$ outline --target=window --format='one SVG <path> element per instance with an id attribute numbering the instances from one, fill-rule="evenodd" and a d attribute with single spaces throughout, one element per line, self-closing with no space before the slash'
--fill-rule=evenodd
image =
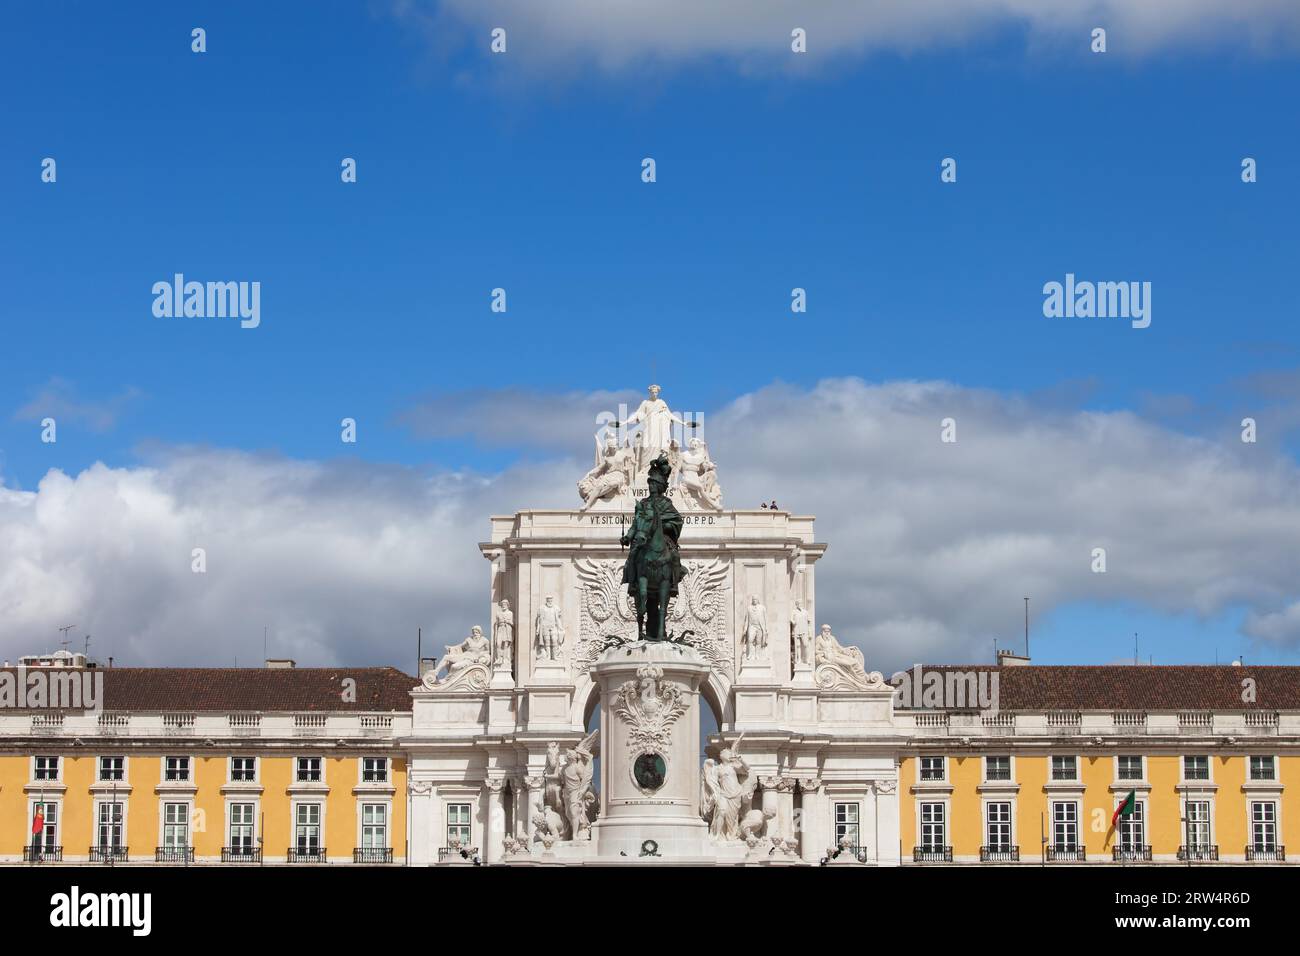
<path id="1" fill-rule="evenodd" d="M 1118 822 L 1118 837 L 1120 848 L 1141 850 L 1145 842 L 1145 823 L 1144 818 L 1145 806 L 1143 801 L 1135 800 L 1132 813 L 1127 816 L 1121 816 Z"/>
<path id="2" fill-rule="evenodd" d="M 188 782 L 190 778 L 190 758 L 186 756 L 167 756 L 165 760 L 164 778 L 165 782 Z"/>
<path id="3" fill-rule="evenodd" d="M 189 846 L 188 837 L 189 805 L 185 803 L 170 802 L 164 804 L 163 847 L 169 849 L 181 849 Z"/>
<path id="4" fill-rule="evenodd" d="M 230 767 L 230 778 L 232 782 L 254 782 L 256 778 L 256 757 L 232 757 Z"/>
<path id="5" fill-rule="evenodd" d="M 321 805 L 317 803 L 301 803 L 296 806 L 295 823 L 295 840 L 296 848 L 299 853 L 310 854 L 319 852 L 320 846 Z"/>
<path id="6" fill-rule="evenodd" d="M 58 779 L 59 756 L 34 756 L 34 780 L 54 781 Z"/>
<path id="7" fill-rule="evenodd" d="M 1251 805 L 1251 838 L 1252 848 L 1257 852 L 1266 851 L 1270 852 L 1276 849 L 1277 843 L 1276 820 L 1276 804 L 1272 802 L 1254 801 Z"/>
<path id="8" fill-rule="evenodd" d="M 1276 779 L 1274 757 L 1270 756 L 1250 756 L 1250 780 L 1257 781 L 1271 781 Z"/>
<path id="9" fill-rule="evenodd" d="M 987 781 L 1011 781 L 1011 758 L 1007 756 L 990 756 L 985 758 L 985 776 Z"/>
<path id="10" fill-rule="evenodd" d="M 840 803 L 836 802 L 834 806 L 834 846 L 839 847 L 843 838 L 847 836 L 850 840 L 851 846 L 859 847 L 859 803 Z"/>
<path id="11" fill-rule="evenodd" d="M 1196 850 L 1205 849 L 1211 846 L 1210 805 L 1209 801 L 1189 801 L 1186 806 L 1187 845 L 1189 849 Z"/>
<path id="12" fill-rule="evenodd" d="M 234 849 L 245 851 L 251 851 L 254 847 L 254 825 L 255 803 L 236 803 L 230 805 L 230 821 L 229 846 Z"/>
<path id="13" fill-rule="evenodd" d="M 1184 756 L 1183 764 L 1184 768 L 1184 779 L 1189 781 L 1196 780 L 1210 780 L 1208 756 L 1204 755 Z"/>
<path id="14" fill-rule="evenodd" d="M 989 802 L 986 808 L 986 834 L 987 846 L 991 851 L 1006 852 L 1010 851 L 1012 845 L 1011 802 Z"/>
<path id="15" fill-rule="evenodd" d="M 319 782 L 321 778 L 321 757 L 298 757 L 297 762 L 297 771 L 296 778 L 298 782 Z"/>
<path id="16" fill-rule="evenodd" d="M 449 847 L 454 845 L 469 846 L 471 842 L 471 804 L 449 804 L 447 808 L 447 838 Z"/>
<path id="17" fill-rule="evenodd" d="M 927 802 L 920 805 L 921 821 L 921 850 L 929 852 L 943 852 L 946 845 L 946 808 L 943 802 Z"/>
<path id="18" fill-rule="evenodd" d="M 1051 759 L 1051 765 L 1052 781 L 1072 781 L 1077 780 L 1077 759 L 1074 755 L 1066 756 L 1053 755 Z"/>
<path id="19" fill-rule="evenodd" d="M 1078 818 L 1078 804 L 1070 801 L 1056 801 L 1052 805 L 1053 846 L 1056 851 L 1076 851 L 1079 847 Z"/>
<path id="20" fill-rule="evenodd" d="M 1144 780 L 1143 758 L 1141 755 L 1119 755 L 1118 760 L 1118 779 L 1123 780 Z"/>
<path id="21" fill-rule="evenodd" d="M 945 770 L 945 758 L 941 756 L 922 756 L 920 760 L 920 780 L 925 781 L 942 781 L 946 779 Z"/>
<path id="22" fill-rule="evenodd" d="M 103 848 L 119 849 L 123 847 L 123 815 L 124 805 L 120 802 L 99 802 L 98 807 L 98 847 Z"/>
<path id="23" fill-rule="evenodd" d="M 34 824 L 37 811 L 41 811 L 44 819 L 44 824 L 42 829 L 39 833 L 31 834 L 33 843 L 46 850 L 52 850 L 58 846 L 57 827 L 59 806 L 55 803 L 47 803 L 35 802 L 32 807 L 32 819 Z"/>
<path id="24" fill-rule="evenodd" d="M 362 781 L 367 783 L 374 782 L 388 782 L 388 763 L 387 758 L 365 757 L 362 761 Z"/>
<path id="25" fill-rule="evenodd" d="M 99 760 L 99 782 L 125 781 L 125 758 L 121 756 L 101 756 Z"/>
<path id="26" fill-rule="evenodd" d="M 362 847 L 368 849 L 383 849 L 388 847 L 387 822 L 387 804 L 362 804 Z"/>

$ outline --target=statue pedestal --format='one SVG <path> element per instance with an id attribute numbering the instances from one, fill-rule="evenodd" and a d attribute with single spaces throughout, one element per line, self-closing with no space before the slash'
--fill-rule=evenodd
<path id="1" fill-rule="evenodd" d="M 591 830 L 600 862 L 712 862 L 713 854 L 704 820 L 700 817 L 700 742 L 699 687 L 711 669 L 698 652 L 689 646 L 664 642 L 635 642 L 606 650 L 590 670 L 601 694 L 601 814 Z"/>

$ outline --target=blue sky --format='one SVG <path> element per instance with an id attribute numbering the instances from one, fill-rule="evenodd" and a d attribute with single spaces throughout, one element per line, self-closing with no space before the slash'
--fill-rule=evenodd
<path id="1" fill-rule="evenodd" d="M 1130 412 L 1171 431 L 1231 441 L 1244 414 L 1261 419 L 1261 454 L 1295 465 L 1300 346 L 1294 315 L 1300 148 L 1295 106 L 1300 70 L 1294 51 L 1174 42 L 1135 52 L 1114 29 L 1108 54 L 1089 54 L 1086 31 L 1040 39 L 1026 23 L 1005 22 L 926 49 L 849 51 L 796 72 L 715 53 L 608 68 L 490 55 L 478 21 L 442 16 L 433 37 L 389 4 L 133 4 L 130 9 L 35 3 L 9 9 L 0 39 L 4 132 L 0 176 L 3 348 L 0 352 L 0 478 L 8 489 L 32 491 L 52 467 L 76 476 L 97 462 L 127 470 L 155 460 L 159 450 L 193 446 L 385 467 L 489 473 L 547 456 L 530 440 L 483 441 L 467 400 L 462 424 L 431 438 L 402 424 L 413 405 L 507 387 L 543 394 L 635 389 L 659 379 L 674 405 L 711 412 L 775 382 L 809 390 L 825 379 L 944 381 L 1064 411 Z M 1251 647 L 1236 631 L 1252 605 L 1232 599 L 1210 609 L 1079 601 L 1044 610 L 1040 660 L 1104 662 L 1131 654 L 1132 630 L 1147 631 L 1157 661 L 1226 659 Z M 1072 271 L 1081 279 L 1150 281 L 1152 326 L 1134 331 L 1125 320 L 1044 319 L 1041 286 Z M 260 280 L 262 323 L 153 317 L 151 285 L 178 272 L 197 280 Z M 57 445 L 39 442 L 41 404 L 63 408 Z M 1249 649 L 1255 659 L 1296 660 L 1294 643 Z M 338 421 L 357 418 L 363 441 L 341 446 Z M 507 289 L 509 313 L 489 312 L 490 290 Z M 939 161 L 957 158 L 958 183 L 940 183 Z M 808 289 L 808 313 L 790 313 L 793 286 Z M 358 183 L 340 183 L 341 158 L 357 159 Z M 1258 159 L 1259 182 L 1240 182 L 1244 156 Z M 190 52 L 192 27 L 207 29 L 207 53 Z M 58 183 L 41 183 L 40 161 L 57 159 Z M 644 156 L 656 158 L 658 182 L 640 182 Z M 1018 603 L 1008 605 L 1008 638 L 1017 633 Z"/>

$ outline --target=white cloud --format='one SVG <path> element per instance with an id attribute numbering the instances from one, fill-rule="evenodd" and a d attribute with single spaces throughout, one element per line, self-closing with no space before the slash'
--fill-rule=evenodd
<path id="1" fill-rule="evenodd" d="M 30 400 L 14 412 L 13 421 L 39 422 L 47 417 L 53 417 L 59 425 L 68 422 L 83 425 L 94 432 L 103 432 L 111 430 L 126 407 L 144 395 L 138 388 L 128 387 L 117 395 L 94 401 L 81 399 L 72 383 L 56 375 L 34 391 Z"/>
<path id="2" fill-rule="evenodd" d="M 1294 546 L 1300 538 L 1300 473 L 1292 461 L 1237 442 L 1220 444 L 1170 431 L 1130 414 L 1051 411 L 1025 399 L 938 382 L 867 383 L 843 378 L 805 389 L 774 384 L 706 416 L 707 435 L 728 506 L 755 506 L 774 497 L 783 508 L 818 515 L 818 537 L 831 545 L 817 570 L 818 611 L 841 638 L 862 644 L 872 665 L 885 669 L 918 661 L 986 660 L 993 638 L 1016 638 L 1024 595 L 1033 596 L 1036 617 L 1071 601 L 1132 602 L 1159 611 L 1211 614 L 1239 604 L 1255 611 L 1243 629 L 1251 638 L 1300 645 L 1300 587 L 1294 577 Z M 576 503 L 575 481 L 590 464 L 577 453 L 488 475 L 424 472 L 392 466 L 297 461 L 225 451 L 181 450 L 144 468 L 93 467 L 74 476 L 51 470 L 33 493 L 0 489 L 0 653 L 10 656 L 51 647 L 61 625 L 73 623 L 94 635 L 93 651 L 133 663 L 250 663 L 261 657 L 262 626 L 271 629 L 270 652 L 314 663 L 389 663 L 413 667 L 415 627 L 424 626 L 426 649 L 457 639 L 488 616 L 488 566 L 477 550 L 493 513 Z M 957 419 L 957 444 L 940 443 L 940 419 Z M 1092 548 L 1107 548 L 1107 574 L 1090 571 Z M 194 547 L 207 549 L 207 575 L 190 572 Z M 690 403 L 666 380 L 664 397 L 677 408 Z M 543 397 L 513 393 L 529 407 L 550 407 Z"/>
<path id="3" fill-rule="evenodd" d="M 434 45 L 445 50 L 450 36 L 470 33 L 476 46 L 486 50 L 490 29 L 504 26 L 509 36 L 508 56 L 527 64 L 563 68 L 589 62 L 608 72 L 722 56 L 749 70 L 777 62 L 791 69 L 812 67 L 826 59 L 885 51 L 907 52 L 960 45 L 1002 30 L 1024 31 L 1031 45 L 1072 46 L 1086 52 L 1091 28 L 1106 27 L 1111 54 L 1142 53 L 1167 47 L 1232 45 L 1264 50 L 1293 46 L 1300 37 L 1300 7 L 1292 0 L 1071 0 L 827 0 L 811 4 L 794 0 L 662 0 L 656 3 L 633 3 L 626 0 L 442 0 L 438 3 L 400 0 L 393 5 L 398 18 L 421 29 Z M 809 55 L 794 58 L 790 52 L 790 32 L 795 26 L 807 30 Z"/>

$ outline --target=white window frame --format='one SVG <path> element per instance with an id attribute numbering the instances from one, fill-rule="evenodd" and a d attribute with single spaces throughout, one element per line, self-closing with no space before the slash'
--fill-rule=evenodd
<path id="1" fill-rule="evenodd" d="M 325 784 L 325 765 L 323 757 L 315 755 L 295 756 L 294 771 L 294 784 Z M 317 779 L 306 779 L 301 776 L 302 770 L 301 765 L 303 761 L 316 761 Z"/>
<path id="2" fill-rule="evenodd" d="M 1147 767 L 1147 760 L 1144 754 L 1121 754 L 1115 756 L 1115 780 L 1121 783 L 1139 783 L 1146 781 Z M 1137 777 L 1127 777 L 1123 775 L 1122 766 L 1124 760 L 1138 760 L 1140 773 Z"/>
<path id="3" fill-rule="evenodd" d="M 170 785 L 183 784 L 192 784 L 194 780 L 194 760 L 191 756 L 175 753 L 164 755 L 161 762 L 161 783 Z M 169 761 L 185 761 L 185 775 L 181 778 L 169 778 Z"/>
<path id="4" fill-rule="evenodd" d="M 128 817 L 129 813 L 129 804 L 124 794 L 115 800 L 109 795 L 101 795 L 94 800 L 93 835 L 92 846 L 96 848 L 119 846 L 124 852 L 128 850 L 129 844 Z M 105 825 L 102 821 L 102 806 L 110 806 L 114 804 L 121 806 L 120 831 L 120 844 L 105 844 L 100 841 L 101 827 L 107 825 L 111 827 L 111 822 Z"/>
<path id="5" fill-rule="evenodd" d="M 241 754 L 230 756 L 227 762 L 227 783 L 236 784 L 256 784 L 260 782 L 260 761 L 256 755 L 247 755 Z M 234 764 L 236 760 L 252 760 L 252 779 L 239 779 L 234 776 L 235 770 Z M 295 763 L 295 777 L 296 775 L 296 761 Z"/>
<path id="6" fill-rule="evenodd" d="M 949 801 L 943 800 L 922 799 L 917 801 L 917 815 L 918 819 L 917 840 L 917 846 L 924 852 L 943 852 L 946 847 L 950 846 L 949 839 L 949 822 L 951 817 Z M 932 831 L 937 825 L 941 835 L 941 841 L 937 845 L 926 839 L 927 827 Z M 925 808 L 938 806 L 940 819 L 936 822 L 933 817 L 928 822 L 925 818 Z"/>
<path id="7" fill-rule="evenodd" d="M 832 847 L 839 848 L 841 837 L 851 830 L 854 836 L 852 845 L 856 848 L 861 846 L 862 805 L 860 801 L 852 800 L 834 800 L 832 804 L 832 834 L 833 838 Z M 840 816 L 840 808 L 846 808 L 846 818 L 841 821 Z M 852 820 L 847 819 L 847 808 L 852 808 Z"/>
<path id="8" fill-rule="evenodd" d="M 1213 783 L 1213 761 L 1208 753 L 1181 754 L 1179 760 L 1181 782 L 1190 785 L 1203 785 Z M 1206 776 L 1193 778 L 1187 776 L 1188 760 L 1193 758 L 1204 759 L 1206 769 Z"/>
<path id="9" fill-rule="evenodd" d="M 31 781 L 38 783 L 58 784 L 63 782 L 64 759 L 62 754 L 41 753 L 31 755 Z M 55 760 L 55 775 L 51 777 L 38 777 L 38 760 Z"/>
<path id="10" fill-rule="evenodd" d="M 1264 783 L 1277 783 L 1279 779 L 1279 762 L 1276 755 L 1259 754 L 1247 755 L 1247 780 L 1251 782 Z M 1268 760 L 1271 775 L 1267 777 L 1259 777 L 1255 775 L 1255 764 L 1257 760 Z"/>
<path id="11" fill-rule="evenodd" d="M 1116 823 L 1115 845 L 1123 849 L 1134 849 L 1139 850 L 1143 847 L 1149 845 L 1147 839 L 1149 835 L 1148 802 L 1146 798 L 1135 798 L 1134 805 L 1134 812 L 1128 816 L 1121 816 Z M 1132 839 L 1135 828 L 1140 838 L 1136 842 Z"/>
<path id="12" fill-rule="evenodd" d="M 984 757 L 983 763 L 984 783 L 1011 783 L 1015 781 L 1015 760 L 1014 755 L 1006 754 L 993 754 Z M 1007 776 L 994 778 L 990 775 L 989 770 L 990 761 L 994 759 L 1003 759 L 1007 761 Z"/>
<path id="13" fill-rule="evenodd" d="M 194 809 L 193 800 L 170 796 L 159 800 L 159 830 L 157 847 L 170 849 L 193 848 L 193 835 Z M 171 847 L 166 841 L 166 831 L 168 824 L 166 820 L 167 806 L 176 805 L 184 807 L 185 817 L 185 836 L 186 842 L 181 846 Z"/>
<path id="14" fill-rule="evenodd" d="M 445 801 L 443 808 L 444 829 L 443 838 L 447 847 L 452 846 L 452 827 L 463 828 L 467 830 L 469 839 L 462 841 L 462 847 L 468 848 L 475 845 L 473 836 L 475 829 L 475 804 L 471 801 L 459 799 Z M 465 823 L 458 822 L 453 823 L 451 813 L 452 807 L 464 807 L 469 812 Z"/>
<path id="15" fill-rule="evenodd" d="M 1016 802 L 1009 799 L 988 799 L 984 801 L 983 813 L 984 845 L 993 851 L 1009 852 L 1011 848 L 1017 846 L 1016 833 Z M 996 845 L 992 842 L 993 830 L 994 825 L 1001 827 L 1006 826 L 1007 839 L 1005 844 L 1000 843 Z M 991 817 L 992 807 L 1007 807 L 1007 819 L 994 821 Z"/>
<path id="16" fill-rule="evenodd" d="M 1080 779 L 1080 757 L 1075 754 L 1050 754 L 1048 765 L 1048 783 L 1077 783 Z M 1069 759 L 1073 762 L 1073 774 L 1068 777 L 1057 777 L 1056 772 L 1056 761 Z"/>
<path id="17" fill-rule="evenodd" d="M 1248 846 L 1257 851 L 1271 851 L 1282 845 L 1280 823 L 1280 801 L 1272 798 L 1263 798 L 1259 799 L 1247 799 L 1247 826 Z M 1272 832 L 1271 844 L 1267 846 L 1260 845 L 1255 839 L 1256 825 L 1271 826 Z M 1270 806 L 1272 813 L 1272 819 L 1268 821 L 1260 821 L 1255 819 L 1255 806 Z"/>
<path id="18" fill-rule="evenodd" d="M 384 843 L 378 847 L 372 849 L 392 849 L 393 833 L 392 800 L 362 798 L 357 799 L 357 838 L 356 847 L 362 849 L 370 849 L 365 842 L 365 808 L 375 806 L 382 807 L 384 814 Z"/>
<path id="19" fill-rule="evenodd" d="M 261 846 L 259 829 L 260 813 L 260 800 L 248 797 L 239 796 L 228 798 L 226 802 L 225 829 L 223 836 L 223 847 L 234 847 L 232 828 L 235 824 L 233 806 L 252 806 L 252 819 L 250 824 L 238 824 L 251 826 L 251 843 L 249 849 L 254 850 Z"/>
<path id="20" fill-rule="evenodd" d="M 293 800 L 291 804 L 290 836 L 291 840 L 290 848 L 296 851 L 299 849 L 298 834 L 300 808 L 308 806 L 318 807 L 317 828 L 317 840 L 316 851 L 327 850 L 326 841 L 326 802 L 323 798 Z"/>
<path id="21" fill-rule="evenodd" d="M 54 841 L 51 843 L 45 840 L 45 830 L 43 830 L 40 845 L 43 850 L 53 847 L 62 846 L 61 838 L 63 813 L 62 800 L 57 798 L 45 798 L 38 795 L 28 797 L 28 813 L 25 832 L 26 836 L 25 846 L 30 847 L 32 843 L 32 826 L 35 821 L 35 812 L 37 806 L 54 808 Z M 47 815 L 45 826 L 47 831 L 49 825 Z"/>
<path id="22" fill-rule="evenodd" d="M 116 783 L 126 785 L 129 781 L 128 775 L 129 769 L 129 759 L 123 754 L 110 753 L 98 755 L 96 759 L 96 783 L 109 785 Z M 104 777 L 104 760 L 121 760 L 121 775 L 119 779 Z"/>
<path id="23" fill-rule="evenodd" d="M 917 765 L 918 781 L 924 783 L 935 783 L 946 782 L 948 778 L 947 771 L 947 755 L 919 755 Z M 926 777 L 925 761 L 939 760 L 940 777 Z"/>
<path id="24" fill-rule="evenodd" d="M 359 777 L 358 782 L 363 785 L 380 786 L 391 784 L 392 776 L 391 759 L 383 756 L 365 755 L 358 760 L 358 771 Z M 381 763 L 384 776 L 379 780 L 366 780 L 366 761 L 377 761 Z"/>
<path id="25" fill-rule="evenodd" d="M 1072 799 L 1052 799 L 1049 804 L 1049 821 L 1051 829 L 1049 846 L 1059 852 L 1067 852 L 1076 851 L 1084 847 L 1080 806 L 1080 801 Z M 1058 824 L 1064 827 L 1073 823 L 1073 841 L 1065 843 L 1058 840 Z M 1057 807 L 1070 806 L 1073 810 L 1073 820 L 1058 820 Z"/>
<path id="26" fill-rule="evenodd" d="M 1208 795 L 1199 795 L 1194 798 L 1188 797 L 1184 799 L 1182 807 L 1182 843 L 1189 850 L 1203 850 L 1215 845 L 1214 807 L 1215 801 Z M 1192 843 L 1193 823 L 1197 826 L 1199 835 L 1200 826 L 1204 825 L 1205 842 Z M 1205 807 L 1205 819 L 1192 821 L 1193 807 Z"/>

